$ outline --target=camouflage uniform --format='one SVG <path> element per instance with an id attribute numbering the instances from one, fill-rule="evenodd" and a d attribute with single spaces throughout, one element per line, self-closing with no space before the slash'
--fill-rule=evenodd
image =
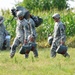
<path id="1" fill-rule="evenodd" d="M 25 31 L 25 25 L 28 25 L 27 20 L 26 21 L 23 17 L 23 20 L 17 19 L 17 23 L 16 32 L 16 36 L 13 43 L 11 47 L 10 57 L 12 58 L 15 54 L 16 50 L 16 47 L 19 46 L 20 42 L 22 45 L 24 43 Z M 23 12 L 19 11 L 18 11 L 20 15 L 17 16 L 19 17 L 23 16 Z M 18 14 L 18 13 L 17 12 L 17 14 Z"/>
<path id="2" fill-rule="evenodd" d="M 0 16 L 0 49 L 6 49 L 8 47 L 8 45 L 10 46 L 10 40 L 8 40 L 5 37 L 10 34 L 7 32 L 7 30 L 5 29 L 5 27 L 3 23 L 4 22 L 4 18 L 2 16 Z M 7 44 L 9 44 L 7 45 Z M 4 44 L 5 43 L 5 44 Z M 6 46 L 5 46 L 6 45 Z M 5 47 L 5 48 L 4 48 Z"/>
<path id="3" fill-rule="evenodd" d="M 59 21 L 57 23 L 56 21 L 54 27 L 53 40 L 51 48 L 51 57 L 55 57 L 56 55 L 56 50 L 59 45 L 60 45 L 61 41 L 65 42 L 66 41 L 65 28 L 64 24 L 60 21 L 60 16 L 58 13 L 57 13 L 53 15 L 53 18 L 55 18 L 59 19 Z M 70 55 L 67 54 L 69 53 L 66 53 L 62 56 L 66 56 L 65 57 Z"/>
<path id="4" fill-rule="evenodd" d="M 25 26 L 25 41 L 26 39 L 28 43 L 30 43 L 29 39 L 28 38 L 29 35 L 33 35 L 34 37 L 34 42 L 30 42 L 32 43 L 35 43 L 36 45 L 36 34 L 35 25 L 34 21 L 30 18 L 26 21 L 28 21 L 28 25 Z M 36 47 L 33 51 L 35 57 L 39 56 L 38 55 L 38 52 Z M 29 53 L 24 55 L 26 56 L 24 57 L 28 57 Z"/>

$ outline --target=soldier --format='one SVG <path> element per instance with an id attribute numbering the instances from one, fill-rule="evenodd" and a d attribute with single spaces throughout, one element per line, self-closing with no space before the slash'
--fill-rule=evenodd
<path id="1" fill-rule="evenodd" d="M 27 18 L 28 24 L 29 25 L 25 26 L 25 39 L 24 43 L 35 43 L 36 45 L 36 36 L 35 23 L 34 22 L 30 17 L 29 11 L 27 14 L 29 16 Z M 32 50 L 34 54 L 34 57 L 38 57 L 38 54 L 37 47 L 36 47 Z M 29 53 L 25 54 L 25 55 L 26 59 L 29 55 Z"/>
<path id="2" fill-rule="evenodd" d="M 16 32 L 16 36 L 13 43 L 11 47 L 10 56 L 12 59 L 14 56 L 16 51 L 16 47 L 20 46 L 19 45 L 19 44 L 23 44 L 24 42 L 25 33 L 25 29 L 24 29 L 26 24 L 26 27 L 28 25 L 27 21 L 24 17 L 23 18 L 24 14 L 22 11 L 18 11 L 17 14 L 17 23 Z"/>
<path id="3" fill-rule="evenodd" d="M 10 36 L 6 29 L 5 28 L 4 23 L 3 25 L 4 19 L 1 15 L 0 17 L 0 49 L 3 50 L 7 48 L 8 47 L 10 47 Z"/>
<path id="4" fill-rule="evenodd" d="M 54 27 L 53 40 L 51 48 L 51 57 L 55 57 L 56 55 L 56 50 L 60 44 L 65 45 L 66 37 L 65 32 L 65 28 L 64 24 L 60 21 L 60 15 L 57 13 L 56 13 L 51 17 L 54 19 L 55 23 Z M 70 56 L 67 52 L 65 54 L 61 54 L 65 57 L 69 57 Z"/>

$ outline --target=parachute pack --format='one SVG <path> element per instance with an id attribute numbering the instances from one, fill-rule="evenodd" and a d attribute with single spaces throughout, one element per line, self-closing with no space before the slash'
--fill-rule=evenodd
<path id="1" fill-rule="evenodd" d="M 27 19 L 29 15 L 30 15 L 30 16 L 33 20 L 35 23 L 35 27 L 36 27 L 40 26 L 43 22 L 43 19 L 41 17 L 32 15 L 30 13 L 27 9 L 21 6 L 17 6 L 16 8 L 11 9 L 12 14 L 15 18 L 16 16 L 17 11 L 21 10 L 22 11 L 23 11 L 25 15 L 24 16 L 25 19 Z"/>
<path id="2" fill-rule="evenodd" d="M 34 21 L 35 23 L 35 27 L 36 27 L 40 26 L 43 22 L 43 19 L 38 16 L 31 15 L 31 17 Z"/>

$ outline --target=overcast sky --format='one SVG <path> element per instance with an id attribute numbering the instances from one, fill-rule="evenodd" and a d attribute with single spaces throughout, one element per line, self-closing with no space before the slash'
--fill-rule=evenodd
<path id="1" fill-rule="evenodd" d="M 69 0 L 68 2 L 70 6 L 70 8 L 75 8 L 75 0 L 73 1 Z"/>
<path id="2" fill-rule="evenodd" d="M 9 9 L 7 8 L 12 9 L 10 8 L 14 7 L 14 5 L 18 2 L 24 1 L 22 0 L 0 0 L 0 10 L 3 9 Z M 75 2 L 69 1 L 70 7 L 75 7 Z"/>
<path id="3" fill-rule="evenodd" d="M 18 2 L 22 2 L 24 0 L 0 0 L 0 11 L 1 9 L 5 9 L 5 10 L 9 8 L 10 10 L 13 6 L 14 8 L 14 5 Z"/>

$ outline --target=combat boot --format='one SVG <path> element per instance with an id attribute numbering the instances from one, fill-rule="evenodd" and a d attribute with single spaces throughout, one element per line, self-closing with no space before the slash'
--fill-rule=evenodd
<path id="1" fill-rule="evenodd" d="M 70 58 L 70 55 L 67 53 L 63 54 L 64 57 L 66 57 Z"/>
<path id="2" fill-rule="evenodd" d="M 15 54 L 16 50 L 16 47 L 18 46 L 14 45 L 11 47 L 10 56 L 10 58 L 13 58 Z"/>

